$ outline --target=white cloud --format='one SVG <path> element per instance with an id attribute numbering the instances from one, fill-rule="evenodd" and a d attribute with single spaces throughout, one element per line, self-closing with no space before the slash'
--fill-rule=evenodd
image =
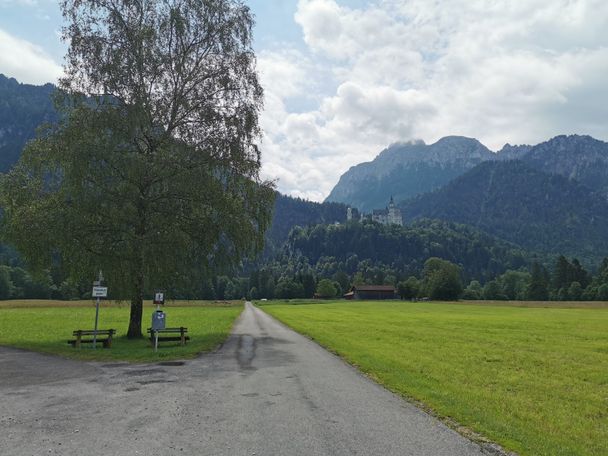
<path id="1" fill-rule="evenodd" d="M 29 42 L 13 36 L 6 32 L 0 29 L 0 72 L 8 76 L 14 77 L 21 82 L 36 84 L 43 84 L 49 82 L 56 82 L 58 78 L 62 73 L 62 68 L 48 55 L 39 47 Z"/>
<path id="2" fill-rule="evenodd" d="M 38 5 L 38 1 L 36 0 L 0 0 L 0 6 L 5 6 L 20 5 L 29 7 L 33 7 Z"/>
<path id="3" fill-rule="evenodd" d="M 608 3 L 603 0 L 531 0 L 524 2 L 505 0 L 379 0 L 361 8 L 349 8 L 337 0 L 299 0 L 294 20 L 300 25 L 306 47 L 305 51 L 262 55 L 261 68 L 267 99 L 263 122 L 265 137 L 263 146 L 264 168 L 268 176 L 278 177 L 280 191 L 319 200 L 327 195 L 342 173 L 354 164 L 372 159 L 382 148 L 391 143 L 421 138 L 428 142 L 447 135 L 458 134 L 475 137 L 495 150 L 505 143 L 536 143 L 562 133 L 590 134 L 601 139 L 608 139 L 608 85 L 604 82 L 608 69 Z M 305 98 L 309 103 L 290 103 Z M 319 83 L 320 78 L 331 82 Z"/>

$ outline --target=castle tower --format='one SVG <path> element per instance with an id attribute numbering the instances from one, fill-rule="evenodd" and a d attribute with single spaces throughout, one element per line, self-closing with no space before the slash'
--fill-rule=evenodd
<path id="1" fill-rule="evenodd" d="M 352 219 L 352 209 L 353 208 L 349 207 L 347 209 L 347 221 L 351 221 Z"/>
<path id="2" fill-rule="evenodd" d="M 388 208 L 387 220 L 388 224 L 394 224 L 402 226 L 403 224 L 402 216 L 401 211 L 394 203 L 393 195 L 391 196 Z"/>

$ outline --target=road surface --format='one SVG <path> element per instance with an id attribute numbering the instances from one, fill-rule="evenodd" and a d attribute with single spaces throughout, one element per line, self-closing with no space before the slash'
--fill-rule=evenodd
<path id="1" fill-rule="evenodd" d="M 434 456 L 483 455 L 482 449 L 425 413 L 377 385 L 316 344 L 285 327 L 248 302 L 231 335 L 221 350 L 183 363 L 136 365 L 121 363 L 85 363 L 0 347 L 0 455 L 121 455 L 169 456 L 174 455 L 315 455 Z"/>

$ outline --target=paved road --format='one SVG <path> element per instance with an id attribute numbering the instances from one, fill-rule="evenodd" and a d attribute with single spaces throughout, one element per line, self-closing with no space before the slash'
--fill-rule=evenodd
<path id="1" fill-rule="evenodd" d="M 0 455 L 121 455 L 169 456 L 174 455 L 379 455 L 453 456 L 483 454 L 480 448 L 418 409 L 394 396 L 312 342 L 288 329 L 248 303 L 230 339 L 218 352 L 178 365 L 144 365 L 83 363 L 4 348 L 0 349 Z"/>

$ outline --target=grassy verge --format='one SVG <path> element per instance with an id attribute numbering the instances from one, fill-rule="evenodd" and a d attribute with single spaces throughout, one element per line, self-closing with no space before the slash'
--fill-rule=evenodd
<path id="1" fill-rule="evenodd" d="M 545 308 L 436 303 L 342 303 L 320 305 L 271 305 L 263 307 L 268 313 L 332 350 L 393 391 L 422 402 L 438 415 L 455 421 L 522 455 L 608 455 L 608 309 Z"/>
<path id="2" fill-rule="evenodd" d="M 196 303 L 191 301 L 189 306 L 171 306 L 165 309 L 168 327 L 185 326 L 191 339 L 187 345 L 183 347 L 171 342 L 161 344 L 158 352 L 154 353 L 147 339 L 130 340 L 125 337 L 129 315 L 129 306 L 125 304 L 105 303 L 101 307 L 99 317 L 99 329 L 115 328 L 117 332 L 111 349 L 93 349 L 89 347 L 75 349 L 66 343 L 71 337 L 73 329 L 92 329 L 94 325 L 95 308 L 91 301 L 77 302 L 70 302 L 63 306 L 57 301 L 46 301 L 45 305 L 41 303 L 26 302 L 0 308 L 0 345 L 9 346 L 85 360 L 122 360 L 134 362 L 149 362 L 161 360 L 192 358 L 201 352 L 213 350 L 228 337 L 234 321 L 242 311 L 242 302 L 236 305 Z M 153 306 L 145 306 L 144 311 L 142 331 L 149 327 Z"/>

